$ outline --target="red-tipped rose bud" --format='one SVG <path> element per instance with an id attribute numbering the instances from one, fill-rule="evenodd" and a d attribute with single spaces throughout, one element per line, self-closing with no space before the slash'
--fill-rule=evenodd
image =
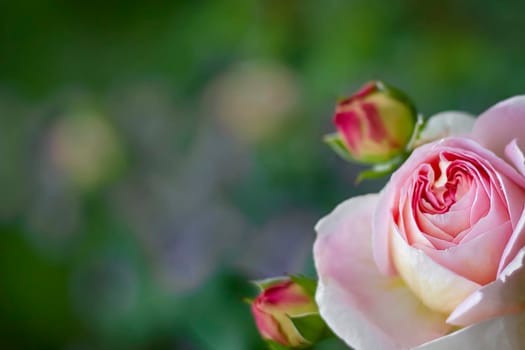
<path id="1" fill-rule="evenodd" d="M 314 299 L 315 282 L 302 277 L 295 277 L 289 278 L 280 278 L 258 282 L 261 292 L 252 302 L 252 312 L 258 329 L 263 339 L 288 347 L 297 348 L 308 346 L 317 341 L 326 333 L 326 327 L 319 315 L 317 306 Z M 309 326 L 303 328 L 305 324 Z"/>
<path id="2" fill-rule="evenodd" d="M 343 157 L 362 163 L 384 163 L 406 152 L 416 127 L 418 119 L 417 112 L 408 98 L 403 93 L 396 89 L 388 86 L 381 82 L 370 82 L 354 95 L 339 102 L 336 108 L 334 120 L 338 133 L 327 136 L 327 140 Z"/>

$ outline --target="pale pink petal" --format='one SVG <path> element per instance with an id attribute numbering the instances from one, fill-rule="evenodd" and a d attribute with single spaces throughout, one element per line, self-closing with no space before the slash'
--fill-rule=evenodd
<path id="1" fill-rule="evenodd" d="M 525 349 L 525 313 L 515 314 L 488 320 L 462 329 L 446 336 L 415 348 L 412 350 L 505 350 L 514 350 Z"/>
<path id="2" fill-rule="evenodd" d="M 483 162 L 487 168 L 493 168 L 500 174 L 510 179 L 520 187 L 525 188 L 525 178 L 520 174 L 509 164 L 489 150 L 482 147 L 476 142 L 466 138 L 460 138 L 452 137 L 429 145 L 431 149 L 434 148 L 434 152 L 437 151 L 444 150 L 457 151 L 458 148 L 468 152 L 472 152 L 478 156 L 476 158 Z M 524 124 L 525 122 L 525 114 L 524 116 Z M 423 146 L 418 149 L 424 148 Z M 524 98 L 524 103 L 525 101 L 525 95 Z"/>
<path id="3" fill-rule="evenodd" d="M 476 290 L 480 288 L 480 285 L 465 278 L 438 264 L 420 249 L 409 246 L 399 235 L 399 233 L 394 231 L 392 234 L 392 254 L 395 264 L 399 273 L 410 288 L 419 298 L 424 304 L 433 310 L 444 313 L 450 313 L 469 295 Z M 396 226 L 392 224 L 392 229 L 397 230 Z"/>
<path id="4" fill-rule="evenodd" d="M 521 217 L 519 221 L 515 227 L 513 232 L 503 252 L 501 260 L 499 266 L 498 274 L 500 274 L 514 258 L 518 252 L 521 248 L 525 247 L 525 210 L 524 208 Z"/>
<path id="5" fill-rule="evenodd" d="M 456 245 L 456 244 L 447 240 L 440 239 L 429 235 L 426 235 L 426 237 L 431 244 L 432 244 L 435 249 L 442 250 L 457 246 Z"/>
<path id="6" fill-rule="evenodd" d="M 502 177 L 500 181 L 501 188 L 505 196 L 507 202 L 507 206 L 509 213 L 511 222 L 514 228 L 522 216 L 523 206 L 525 202 L 525 192 L 524 188 L 519 186 L 508 178 Z"/>
<path id="7" fill-rule="evenodd" d="M 505 154 L 506 156 L 520 173 L 525 176 L 525 156 L 522 151 L 517 142 L 514 138 L 505 148 Z"/>
<path id="8" fill-rule="evenodd" d="M 471 136 L 482 145 L 491 150 L 501 157 L 505 156 L 504 155 L 505 146 L 515 138 L 520 145 L 525 145 L 525 95 L 520 95 L 505 100 L 495 105 L 479 116 L 475 123 Z"/>
<path id="9" fill-rule="evenodd" d="M 396 190 L 400 184 L 398 180 L 393 175 L 390 180 L 380 193 L 380 199 L 377 206 L 372 224 L 372 242 L 373 248 L 372 253 L 377 267 L 382 274 L 390 276 L 396 276 L 397 274 L 390 253 L 389 220 L 385 219 L 391 217 L 394 205 L 395 203 L 399 203 L 399 198 L 396 193 Z M 400 172 L 400 168 L 396 173 Z"/>
<path id="10" fill-rule="evenodd" d="M 456 310 L 452 312 L 447 321 L 452 324 L 462 326 L 480 322 L 485 320 L 491 318 L 521 311 L 525 309 L 525 247 L 519 253 L 498 278 L 497 280 L 475 292 L 461 303 Z"/>
<path id="11" fill-rule="evenodd" d="M 473 218 L 478 219 L 472 221 L 472 226 L 455 237 L 453 241 L 457 244 L 463 244 L 478 237 L 479 236 L 484 234 L 493 228 L 508 222 L 510 223 L 509 230 L 509 235 L 512 230 L 512 224 L 509 219 L 508 210 L 505 202 L 500 197 L 497 190 L 493 187 L 496 187 L 491 185 L 490 200 L 487 199 L 488 203 L 475 203 L 480 208 L 473 208 L 472 210 L 475 214 L 471 213 Z M 488 212 L 485 211 L 487 204 L 488 206 Z M 478 218 L 478 216 L 484 214 L 484 216 Z"/>
<path id="12" fill-rule="evenodd" d="M 445 111 L 432 116 L 428 119 L 424 128 L 416 141 L 417 146 L 450 136 L 460 136 L 469 134 L 472 130 L 475 121 L 475 117 L 467 113 L 459 111 Z"/>
<path id="13" fill-rule="evenodd" d="M 314 246 L 314 257 L 319 277 L 319 284 L 316 297 L 321 315 L 333 331 L 349 345 L 356 349 L 380 349 L 384 350 L 405 349 L 446 334 L 450 327 L 444 323 L 445 316 L 431 311 L 423 305 L 398 277 L 386 277 L 378 271 L 371 253 L 371 227 L 372 213 L 378 201 L 378 195 L 368 195 L 353 198 L 339 205 L 331 214 L 320 221 L 317 226 L 318 237 Z M 416 324 L 418 331 L 413 331 Z"/>
<path id="14" fill-rule="evenodd" d="M 496 279 L 500 258 L 506 243 L 512 231 L 511 224 L 507 221 L 499 226 L 493 228 L 476 238 L 445 250 L 438 250 L 429 248 L 425 246 L 420 247 L 427 255 L 440 265 L 469 280 L 479 284 L 484 285 Z"/>

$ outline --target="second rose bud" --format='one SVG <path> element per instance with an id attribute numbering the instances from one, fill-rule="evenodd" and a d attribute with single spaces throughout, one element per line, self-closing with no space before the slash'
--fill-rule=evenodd
<path id="1" fill-rule="evenodd" d="M 307 348 L 331 334 L 320 316 L 314 297 L 317 282 L 302 276 L 291 276 L 255 282 L 261 290 L 259 295 L 251 302 L 252 312 L 258 329 L 263 339 L 267 341 L 271 349 L 292 348 Z"/>
<path id="2" fill-rule="evenodd" d="M 344 158 L 361 163 L 372 164 L 386 163 L 406 154 L 410 149 L 410 144 L 418 128 L 419 120 L 417 111 L 406 95 L 398 90 L 381 82 L 377 81 L 368 83 L 357 93 L 337 103 L 334 120 L 338 133 L 326 136 L 326 141 Z"/>

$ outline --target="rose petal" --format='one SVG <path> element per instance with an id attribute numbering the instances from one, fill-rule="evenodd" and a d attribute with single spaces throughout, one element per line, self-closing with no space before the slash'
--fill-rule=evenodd
<path id="1" fill-rule="evenodd" d="M 512 350 L 525 349 L 525 313 L 516 314 L 493 319 L 482 322 L 460 330 L 448 335 L 418 347 L 412 350 L 463 350 L 467 349 L 486 350 Z"/>
<path id="2" fill-rule="evenodd" d="M 411 289 L 420 299 L 423 303 L 433 310 L 447 314 L 451 312 L 469 295 L 476 290 L 480 288 L 480 285 L 464 278 L 440 265 L 434 261 L 420 249 L 409 246 L 398 234 L 396 226 L 392 224 L 392 229 L 395 230 L 392 235 L 392 253 L 396 267 L 403 279 Z"/>
<path id="3" fill-rule="evenodd" d="M 505 244 L 512 231 L 510 223 L 508 221 L 471 240 L 445 250 L 438 250 L 422 246 L 420 247 L 429 257 L 442 266 L 471 281 L 484 285 L 492 281 L 496 278 L 501 255 L 505 247 Z"/>
<path id="4" fill-rule="evenodd" d="M 498 274 L 502 273 L 503 269 L 506 268 L 507 264 L 513 259 L 521 248 L 525 246 L 525 208 L 522 213 L 521 217 L 514 230 L 503 252 L 499 267 Z"/>
<path id="5" fill-rule="evenodd" d="M 455 136 L 466 135 L 471 132 L 475 122 L 475 117 L 467 113 L 459 111 L 445 111 L 432 116 L 427 121 L 425 127 L 420 134 L 416 143 L 417 146 L 450 136 Z"/>
<path id="6" fill-rule="evenodd" d="M 524 247 L 498 278 L 497 280 L 475 292 L 461 303 L 451 314 L 447 320 L 448 323 L 461 326 L 467 325 L 479 322 L 495 317 L 507 314 L 521 311 L 525 309 L 525 249 Z"/>
<path id="7" fill-rule="evenodd" d="M 316 297 L 321 315 L 333 331 L 349 345 L 357 349 L 380 349 L 384 350 L 405 348 L 413 346 L 446 334 L 450 327 L 444 323 L 445 316 L 431 311 L 420 302 L 398 277 L 386 277 L 378 271 L 373 259 L 371 249 L 371 218 L 378 199 L 378 195 L 368 195 L 353 198 L 341 204 L 329 215 L 320 221 L 317 226 L 318 237 L 314 246 L 314 257 L 319 277 L 319 284 Z M 413 331 L 416 324 L 418 331 Z"/>
<path id="8" fill-rule="evenodd" d="M 481 144 L 494 152 L 503 158 L 505 146 L 515 138 L 520 145 L 525 145 L 525 133 L 522 131 L 525 130 L 525 95 L 521 95 L 510 98 L 499 103 L 489 109 L 478 117 L 473 128 L 471 136 Z"/>
<path id="9" fill-rule="evenodd" d="M 518 144 L 516 139 L 513 139 L 505 148 L 505 154 L 507 157 L 520 173 L 525 176 L 525 156 L 522 151 Z"/>

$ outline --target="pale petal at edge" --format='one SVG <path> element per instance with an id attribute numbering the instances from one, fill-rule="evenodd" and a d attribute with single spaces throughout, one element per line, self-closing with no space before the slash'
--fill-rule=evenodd
<path id="1" fill-rule="evenodd" d="M 503 274 L 503 271 L 507 266 L 515 257 L 522 248 L 525 247 L 525 208 L 524 208 L 520 219 L 514 228 L 514 230 L 503 252 L 499 266 L 498 271 L 498 275 Z"/>
<path id="2" fill-rule="evenodd" d="M 349 345 L 358 350 L 370 350 L 379 349 L 383 350 L 404 349 L 417 345 L 446 334 L 450 326 L 444 323 L 445 316 L 431 311 L 420 302 L 398 277 L 389 277 L 381 274 L 375 265 L 371 250 L 371 223 L 373 211 L 379 195 L 368 195 L 353 198 L 341 204 L 329 215 L 320 221 L 316 227 L 318 237 L 314 247 L 314 258 L 319 277 L 319 284 L 316 297 L 321 315 L 333 331 Z"/>
<path id="3" fill-rule="evenodd" d="M 497 280 L 485 286 L 471 295 L 460 304 L 449 317 L 447 321 L 451 324 L 463 326 L 479 322 L 494 317 L 525 310 L 525 248 L 522 248 L 518 254 L 510 264 L 504 270 Z"/>
<path id="4" fill-rule="evenodd" d="M 424 128 L 416 141 L 416 145 L 419 146 L 419 145 L 437 140 L 441 138 L 452 136 L 460 136 L 470 134 L 476 119 L 472 115 L 465 112 L 457 111 L 446 111 L 433 115 L 428 119 Z"/>
<path id="5" fill-rule="evenodd" d="M 465 328 L 441 338 L 415 348 L 412 350 L 463 350 L 467 349 L 484 350 L 512 350 L 525 349 L 525 312 L 492 319 Z"/>
<path id="6" fill-rule="evenodd" d="M 525 95 L 520 95 L 505 100 L 497 104 L 481 114 L 475 122 L 471 136 L 480 143 L 503 158 L 505 146 L 514 139 L 517 139 L 519 145 L 525 145 L 525 134 L 523 131 L 525 128 Z"/>
<path id="7" fill-rule="evenodd" d="M 522 151 L 518 144 L 516 139 L 513 139 L 505 148 L 505 155 L 511 162 L 514 166 L 521 174 L 521 175 L 525 176 L 525 156 Z"/>
<path id="8" fill-rule="evenodd" d="M 421 245 L 421 249 L 432 259 L 440 265 L 469 280 L 477 283 L 481 285 L 487 284 L 495 279 L 497 275 L 499 262 L 506 243 L 505 237 L 509 237 L 512 229 L 509 221 L 486 232 L 482 235 L 472 240 L 444 250 L 438 250 Z"/>

